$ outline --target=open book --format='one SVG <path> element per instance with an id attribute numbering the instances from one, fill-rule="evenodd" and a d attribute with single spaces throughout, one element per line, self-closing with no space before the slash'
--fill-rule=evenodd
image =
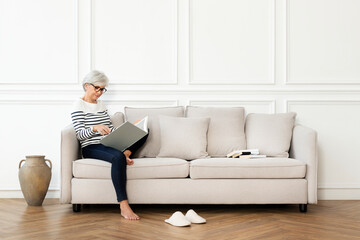
<path id="1" fill-rule="evenodd" d="M 121 125 L 112 132 L 101 139 L 100 143 L 106 146 L 115 148 L 116 149 L 122 151 L 124 151 L 142 138 L 148 134 L 148 118 L 147 116 L 135 124 L 131 123 L 127 121 Z"/>

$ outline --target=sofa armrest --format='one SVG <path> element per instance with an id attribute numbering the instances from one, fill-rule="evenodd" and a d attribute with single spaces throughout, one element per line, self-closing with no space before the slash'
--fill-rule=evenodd
<path id="1" fill-rule="evenodd" d="M 313 204 L 317 204 L 317 181 L 318 161 L 317 138 L 317 132 L 312 129 L 301 125 L 296 125 L 293 130 L 293 133 L 290 150 L 290 157 L 300 160 L 305 162 L 307 166 L 306 173 L 306 178 L 308 182 L 308 203 Z"/>
<path id="2" fill-rule="evenodd" d="M 71 203 L 71 181 L 73 176 L 72 171 L 72 162 L 82 157 L 79 156 L 80 150 L 80 145 L 73 127 L 71 123 L 61 131 L 61 190 L 60 203 Z"/>
<path id="3" fill-rule="evenodd" d="M 74 161 L 82 158 L 80 148 L 80 144 L 76 136 L 76 133 L 74 129 L 72 124 L 71 124 L 62 129 L 61 134 L 61 190 L 60 203 L 71 203 L 71 183 L 73 176 L 72 170 L 73 162 Z M 114 127 L 117 127 L 123 123 L 124 123 L 124 114 L 121 112 L 117 112 L 110 117 Z"/>

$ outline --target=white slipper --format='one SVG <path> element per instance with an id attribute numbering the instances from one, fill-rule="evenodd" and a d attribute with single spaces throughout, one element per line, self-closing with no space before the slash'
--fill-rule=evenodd
<path id="1" fill-rule="evenodd" d="M 165 222 L 171 224 L 171 225 L 180 227 L 187 226 L 191 225 L 191 222 L 187 220 L 187 218 L 179 211 L 178 211 L 174 213 L 170 218 L 165 220 Z"/>
<path id="2" fill-rule="evenodd" d="M 206 223 L 206 220 L 197 214 L 194 210 L 190 209 L 190 211 L 189 209 L 185 216 L 187 220 L 191 222 L 192 223 L 200 224 L 205 223 Z"/>

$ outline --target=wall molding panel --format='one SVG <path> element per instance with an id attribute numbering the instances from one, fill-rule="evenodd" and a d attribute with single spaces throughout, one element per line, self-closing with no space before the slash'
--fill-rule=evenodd
<path id="1" fill-rule="evenodd" d="M 245 108 L 246 113 L 267 113 L 272 114 L 276 112 L 276 104 L 275 100 L 219 100 L 189 100 L 188 105 L 191 106 L 202 106 L 206 107 L 210 106 L 219 107 L 233 107 L 240 106 Z"/>
<path id="2" fill-rule="evenodd" d="M 175 106 L 179 106 L 179 101 L 177 100 L 169 101 L 171 100 L 142 100 L 138 99 L 140 100 L 105 100 L 104 102 L 107 106 L 110 114 L 112 114 L 116 112 L 124 112 L 124 107 L 128 106 L 131 107 L 139 108 L 146 107 L 162 107 Z"/>
<path id="3" fill-rule="evenodd" d="M 268 16 L 265 21 L 268 28 L 267 47 L 268 56 L 265 61 L 267 65 L 266 70 L 268 72 L 265 77 L 260 77 L 254 78 L 255 72 L 247 72 L 244 66 L 248 61 L 253 53 L 245 53 L 245 49 L 250 46 L 240 46 L 241 43 L 236 42 L 231 45 L 233 48 L 237 47 L 242 49 L 230 56 L 223 55 L 224 61 L 235 62 L 243 61 L 236 67 L 244 69 L 239 72 L 235 72 L 235 65 L 231 67 L 232 73 L 231 80 L 229 77 L 221 75 L 217 72 L 213 72 L 209 75 L 205 75 L 207 71 L 213 70 L 215 64 L 211 62 L 208 63 L 213 65 L 209 69 L 205 68 L 201 74 L 202 78 L 197 77 L 195 73 L 197 70 L 198 62 L 205 61 L 216 57 L 216 53 L 220 55 L 226 51 L 226 53 L 233 51 L 226 48 L 229 43 L 221 42 L 236 37 L 241 40 L 244 36 L 229 34 L 229 32 L 239 28 L 238 24 L 243 22 L 234 23 L 236 22 L 232 18 L 225 22 L 223 28 L 230 24 L 234 25 L 227 33 L 230 37 L 226 39 L 216 39 L 217 42 L 205 49 L 208 53 L 210 49 L 218 50 L 212 55 L 207 56 L 206 53 L 198 53 L 206 56 L 199 57 L 199 60 L 195 59 L 196 54 L 194 49 L 198 49 L 200 45 L 196 45 L 195 41 L 196 39 L 195 34 L 200 27 L 195 30 L 196 22 L 196 16 L 201 14 L 194 12 L 197 10 L 204 8 L 208 9 L 210 5 L 218 3 L 221 7 L 221 2 L 204 0 L 195 0 L 190 2 L 189 7 L 189 84 L 194 85 L 221 85 L 225 84 L 234 85 L 241 84 L 239 85 L 254 84 L 271 85 L 275 84 L 275 17 L 275 0 L 262 2 L 266 3 L 270 2 L 267 11 Z M 205 16 L 203 18 L 209 17 L 209 19 L 203 21 L 204 23 L 209 21 L 211 16 L 220 16 L 216 14 L 219 9 L 214 7 L 215 8 L 211 10 L 214 14 Z M 239 1 L 225 1 L 228 2 L 232 2 L 238 10 L 242 10 Z M 237 56 L 236 53 L 250 54 L 248 57 L 242 56 L 242 58 L 234 58 L 234 55 Z M 230 12 L 233 13 L 232 17 L 239 16 L 239 12 Z M 258 13 L 257 16 L 261 17 L 265 11 L 262 8 L 263 12 Z M 248 31 L 251 32 L 246 26 L 243 26 L 244 32 Z M 249 0 L 246 4 L 256 4 Z M 203 43 L 205 43 L 213 38 L 209 38 Z M 198 9 L 195 8 L 196 4 L 198 5 Z M 221 60 L 216 63 L 221 64 Z M 217 77 L 212 77 L 215 73 Z M 201 1 L 203 2 L 203 6 L 201 6 Z M 226 8 L 229 5 L 224 4 Z M 216 35 L 210 35 L 214 37 Z"/>
<path id="4" fill-rule="evenodd" d="M 56 0 L 50 3 L 44 0 L 40 0 L 35 3 L 24 0 L 10 1 L 1 0 L 0 6 L 3 10 L 0 17 L 0 86 L 9 84 L 14 85 L 33 85 L 74 84 L 78 84 L 78 6 L 79 0 Z M 42 7 L 46 8 L 48 11 L 42 11 Z"/>
<path id="5" fill-rule="evenodd" d="M 308 0 L 285 0 L 286 10 L 286 84 L 291 85 L 360 85 L 360 71 L 359 67 L 360 57 L 360 51 L 357 46 L 360 39 L 360 31 L 358 26 L 353 22 L 359 22 L 360 18 L 356 9 L 360 8 L 360 2 L 335 0 L 330 2 L 329 1 L 317 0 L 312 1 Z M 296 40 L 299 46 L 291 48 Z M 307 12 L 307 17 L 304 19 L 304 12 Z"/>
<path id="6" fill-rule="evenodd" d="M 178 63 L 177 59 L 178 51 L 177 35 L 178 29 L 178 0 L 165 1 L 161 0 L 143 0 L 139 3 L 125 0 L 117 1 L 110 1 L 114 6 L 109 5 L 105 6 L 105 1 L 91 0 L 90 15 L 91 19 L 90 56 L 90 61 L 91 69 L 101 69 L 107 72 L 113 79 L 112 83 L 121 85 L 126 84 L 177 84 L 177 67 Z M 171 42 L 168 49 L 161 49 L 165 47 L 155 43 L 164 37 L 164 32 L 169 34 L 167 37 Z M 126 13 L 126 17 L 137 16 L 130 19 L 136 27 L 133 28 L 127 27 L 126 18 L 116 19 Z M 157 16 L 154 16 L 151 11 L 141 8 L 136 11 L 141 5 L 146 5 L 152 10 L 157 10 Z M 138 64 L 143 71 L 135 68 L 128 72 L 128 68 L 132 65 L 126 63 L 130 61 L 133 65 Z M 158 27 L 159 24 L 170 22 L 171 30 Z M 167 57 L 171 64 L 161 58 L 157 57 L 159 53 Z M 170 13 L 170 18 L 159 18 L 159 14 L 167 14 Z M 109 38 L 105 39 L 101 38 L 101 34 L 97 34 L 99 30 Z M 120 25 L 123 19 L 125 23 L 119 26 L 115 22 L 110 20 L 119 20 Z M 152 45 L 146 45 L 149 40 L 148 37 L 152 37 Z M 116 28 L 108 28 L 107 25 L 112 23 Z M 121 62 L 115 65 L 110 62 L 116 60 Z M 148 24 L 153 18 L 157 19 L 152 24 Z M 121 34 L 128 37 L 133 40 L 121 40 L 126 39 Z M 155 62 L 160 62 L 165 65 L 156 65 Z M 119 27 L 123 32 L 114 31 Z M 111 38 L 115 38 L 117 42 L 113 43 Z M 115 51 L 119 55 L 110 55 Z M 112 11 L 114 8 L 123 12 Z M 162 76 L 162 72 L 167 72 L 167 75 Z M 145 58 L 147 62 L 143 62 L 141 58 Z M 138 35 L 132 36 L 131 31 Z M 126 51 L 127 47 L 133 51 Z M 125 75 L 121 75 L 121 71 L 125 72 Z M 159 11 L 159 6 L 164 8 Z M 155 67 L 158 72 L 153 72 Z M 132 45 L 133 41 L 139 41 Z M 96 47 L 102 47 L 100 51 Z M 132 58 L 133 53 L 137 55 Z M 148 13 L 148 17 L 143 15 Z M 145 27 L 153 28 L 150 30 Z M 156 34 L 160 37 L 155 38 Z M 149 69 L 148 65 L 153 66 Z M 122 9 L 128 8 L 128 11 Z M 158 51 L 156 54 L 154 48 Z M 103 44 L 106 39 L 107 43 Z M 110 58 L 109 62 L 106 58 Z M 105 57 L 104 53 L 108 54 Z M 163 7 L 167 4 L 169 6 Z M 115 35 L 108 35 L 113 33 Z M 142 48 L 147 46 L 149 48 Z M 109 48 L 108 44 L 111 44 Z M 145 72 L 144 74 L 139 74 Z"/>

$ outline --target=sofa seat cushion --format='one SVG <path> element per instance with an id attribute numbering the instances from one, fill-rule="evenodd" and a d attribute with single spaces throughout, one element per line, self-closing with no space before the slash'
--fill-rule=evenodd
<path id="1" fill-rule="evenodd" d="M 174 158 L 134 158 L 134 165 L 127 165 L 127 179 L 148 179 L 171 178 L 186 178 L 189 174 L 189 163 L 185 160 Z M 73 162 L 73 174 L 75 178 L 100 179 L 111 179 L 111 164 L 105 161 L 86 158 L 88 159 L 83 159 L 77 160 Z"/>
<path id="2" fill-rule="evenodd" d="M 304 178 L 306 173 L 306 164 L 302 161 L 290 158 L 266 158 L 250 159 L 228 158 L 211 158 L 209 159 L 201 159 L 193 160 L 190 164 L 190 177 L 193 179 L 219 179 L 230 178 L 234 179 L 245 178 L 270 178 L 274 179 L 291 178 Z"/>

